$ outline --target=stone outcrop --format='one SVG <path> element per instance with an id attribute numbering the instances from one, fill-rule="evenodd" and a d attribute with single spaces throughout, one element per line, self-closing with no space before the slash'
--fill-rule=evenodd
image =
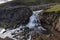
<path id="1" fill-rule="evenodd" d="M 14 40 L 12 39 L 11 39 L 7 37 L 3 39 L 1 37 L 0 40 Z"/>
<path id="2" fill-rule="evenodd" d="M 42 26 L 48 29 L 49 28 L 49 31 L 53 26 L 55 30 L 60 31 L 60 25 L 59 27 L 60 23 L 60 13 L 59 9 L 55 10 L 53 8 L 53 10 L 49 12 L 50 11 L 45 11 L 41 14 L 40 18 L 41 16 L 40 20 L 41 19 Z M 48 27 L 49 25 L 50 27 L 50 28 Z M 51 7 L 51 9 L 52 9 L 52 8 Z M 49 10 L 50 10 L 50 9 L 49 8 Z M 58 10 L 58 11 L 57 12 L 57 10 Z"/>
<path id="3" fill-rule="evenodd" d="M 10 28 L 15 28 L 16 26 L 21 24 L 22 25 L 23 24 L 24 25 L 28 23 L 29 19 L 29 18 L 32 14 L 32 10 L 31 12 L 30 8 L 26 7 L 19 7 L 15 8 L 11 8 L 7 9 L 8 8 L 3 9 L 3 7 L 0 11 L 0 27 L 2 27 L 7 28 L 5 27 Z"/>
<path id="4" fill-rule="evenodd" d="M 40 15 L 41 22 L 42 26 L 51 32 L 50 34 L 52 35 L 46 40 L 60 40 L 59 36 L 60 38 L 60 12 L 58 7 L 56 10 L 52 9 L 54 10 L 50 10 L 53 8 L 49 9 L 46 9 L 51 11 L 46 11 L 46 10 L 41 14 Z"/>

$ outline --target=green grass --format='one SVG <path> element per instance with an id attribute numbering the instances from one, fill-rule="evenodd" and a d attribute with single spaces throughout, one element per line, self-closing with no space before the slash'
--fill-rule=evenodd
<path id="1" fill-rule="evenodd" d="M 46 12 L 50 12 L 55 11 L 55 12 L 60 11 L 60 5 L 54 5 L 56 6 L 52 6 L 48 9 L 44 11 Z"/>
<path id="2" fill-rule="evenodd" d="M 40 2 L 37 0 L 13 0 L 14 2 L 19 4 L 20 5 L 40 5 Z"/>

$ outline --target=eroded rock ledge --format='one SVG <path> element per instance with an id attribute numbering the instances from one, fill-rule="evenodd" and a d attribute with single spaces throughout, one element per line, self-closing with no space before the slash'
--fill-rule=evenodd
<path id="1" fill-rule="evenodd" d="M 23 24 L 24 25 L 28 23 L 29 19 L 29 18 L 32 14 L 32 10 L 31 12 L 30 8 L 26 7 L 18 7 L 18 8 L 6 9 L 1 9 L 0 12 L 0 26 L 6 28 L 6 27 L 9 28 L 14 28 L 18 25 Z"/>
<path id="2" fill-rule="evenodd" d="M 40 15 L 41 21 L 42 26 L 52 32 L 53 36 L 51 36 L 47 39 L 50 40 L 60 40 L 59 36 L 60 38 L 60 7 L 59 9 L 60 5 L 55 5 L 57 6 L 53 6 L 47 9 Z"/>

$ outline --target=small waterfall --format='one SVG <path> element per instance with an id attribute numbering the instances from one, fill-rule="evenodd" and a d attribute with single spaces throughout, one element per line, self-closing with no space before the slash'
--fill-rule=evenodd
<path id="1" fill-rule="evenodd" d="M 0 4 L 5 3 L 13 0 L 0 0 Z"/>
<path id="2" fill-rule="evenodd" d="M 29 22 L 26 26 L 30 28 L 31 29 L 33 29 L 38 32 L 42 33 L 46 33 L 48 31 L 42 27 L 41 24 L 39 17 L 40 16 L 39 13 L 43 12 L 43 10 L 39 10 L 37 11 L 33 11 L 33 14 L 30 18 Z"/>
<path id="3" fill-rule="evenodd" d="M 33 11 L 33 15 L 31 16 L 28 24 L 27 23 L 27 27 L 32 28 L 33 28 L 37 25 L 39 25 L 37 24 L 41 25 L 39 21 L 39 13 L 43 11 L 44 10 L 40 10 L 38 11 Z"/>
<path id="4" fill-rule="evenodd" d="M 15 29 L 10 30 L 8 29 L 1 29 L 0 33 L 0 37 L 3 38 L 9 37 L 10 38 L 15 40 L 19 40 L 25 36 L 20 36 L 16 34 L 18 34 L 22 35 L 20 33 L 25 29 L 21 30 L 20 29 L 25 27 L 25 26 L 21 26 Z M 29 21 L 27 25 L 26 24 L 27 27 L 31 29 L 32 28 L 37 31 L 40 31 L 41 33 L 41 30 L 47 30 L 45 29 L 41 26 L 41 24 L 39 20 L 39 13 L 43 11 L 44 10 L 40 10 L 38 11 L 33 11 L 33 15 L 31 16 Z M 26 40 L 31 40 L 31 36 L 30 34 L 29 39 Z M 31 31 L 31 33 L 32 33 L 32 32 Z M 17 35 L 17 36 L 16 37 L 16 35 Z M 16 38 L 17 37 L 19 38 Z"/>

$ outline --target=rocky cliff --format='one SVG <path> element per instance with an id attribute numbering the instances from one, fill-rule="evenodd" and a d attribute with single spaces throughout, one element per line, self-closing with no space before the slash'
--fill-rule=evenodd
<path id="1" fill-rule="evenodd" d="M 52 34 L 54 34 L 50 36 L 47 40 L 60 40 L 59 36 L 60 38 L 60 5 L 55 5 L 57 6 L 52 6 L 44 11 L 41 15 L 40 17 L 41 19 L 41 23 L 43 27 L 52 32 L 50 33 Z"/>
<path id="2" fill-rule="evenodd" d="M 24 25 L 28 23 L 29 19 L 29 18 L 32 14 L 32 10 L 31 12 L 30 8 L 26 7 L 18 7 L 18 8 L 6 9 L 8 8 L 2 9 L 4 8 L 0 9 L 0 27 L 2 27 L 7 28 L 5 27 L 9 28 L 7 27 L 11 28 L 15 28 L 16 26 L 21 24 L 22 25 L 23 24 Z"/>

